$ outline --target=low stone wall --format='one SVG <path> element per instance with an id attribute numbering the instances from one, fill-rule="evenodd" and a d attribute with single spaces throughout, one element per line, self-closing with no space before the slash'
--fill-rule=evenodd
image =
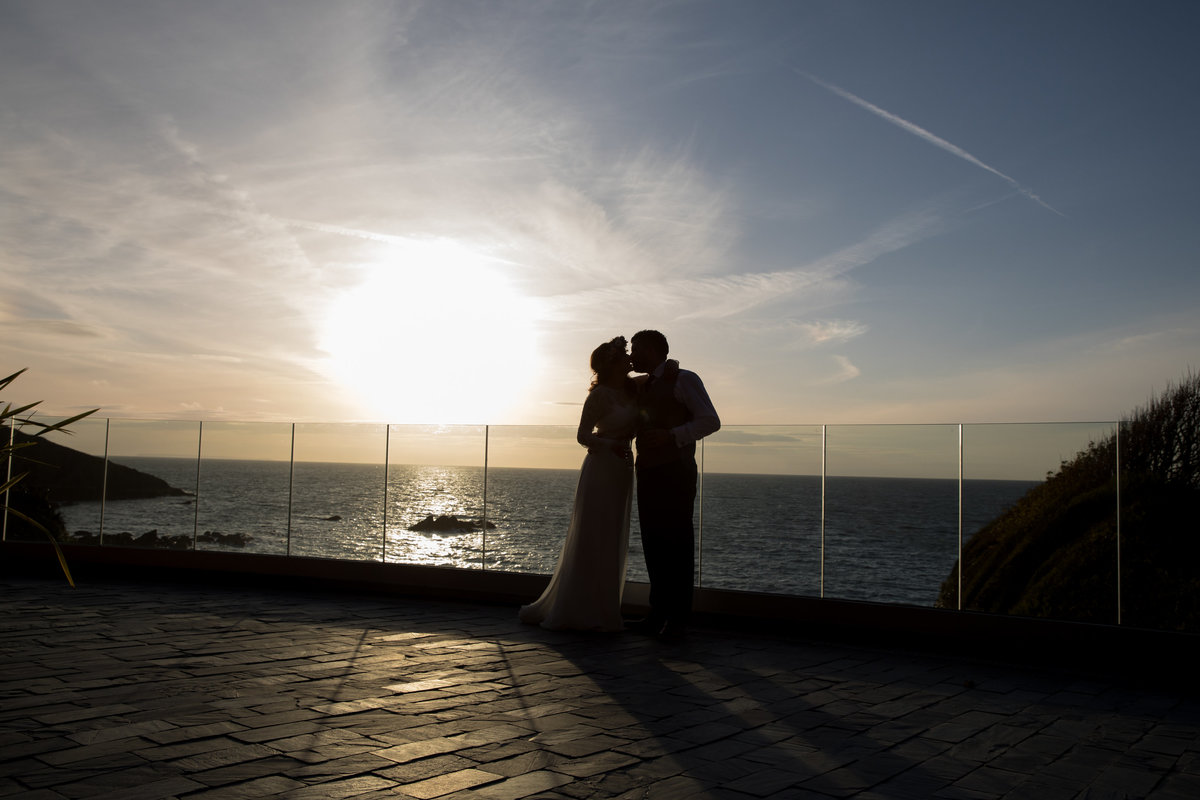
<path id="1" fill-rule="evenodd" d="M 887 604 L 699 588 L 694 596 L 697 624 L 758 630 L 767 635 L 848 641 L 983 657 L 1042 665 L 1053 664 L 1095 672 L 1128 673 L 1194 684 L 1194 652 L 1200 652 L 1200 636 L 1172 632 Z M 371 593 L 512 606 L 513 610 L 539 596 L 550 576 L 491 571 L 230 552 L 168 550 L 76 545 L 62 546 L 76 582 L 139 581 L 159 583 L 185 581 L 246 584 L 306 590 Z M 0 573 L 59 580 L 69 590 L 49 543 L 0 542 Z M 637 617 L 647 611 L 648 585 L 629 581 L 626 586 L 624 612 Z"/>

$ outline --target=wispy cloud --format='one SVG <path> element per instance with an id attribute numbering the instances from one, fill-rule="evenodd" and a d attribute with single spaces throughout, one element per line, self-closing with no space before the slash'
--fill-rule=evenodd
<path id="1" fill-rule="evenodd" d="M 379 233 L 342 226 L 296 219 L 282 219 L 278 220 L 286 226 L 321 233 L 326 233 L 388 244 L 400 244 L 408 241 L 403 237 Z"/>
<path id="2" fill-rule="evenodd" d="M 828 385 L 842 383 L 852 380 L 861 374 L 861 370 L 846 357 L 841 355 L 834 355 L 833 358 L 836 368 L 834 372 L 816 381 L 816 383 Z"/>
<path id="3" fill-rule="evenodd" d="M 646 317 L 674 321 L 701 320 L 722 320 L 783 302 L 800 300 L 802 306 L 813 308 L 824 306 L 828 297 L 844 294 L 846 274 L 891 253 L 901 250 L 938 233 L 944 229 L 943 217 L 932 209 L 923 209 L 899 217 L 876 229 L 861 240 L 822 257 L 790 269 L 725 275 L 680 277 L 658 281 L 622 282 L 607 287 L 566 294 L 552 298 L 563 319 L 587 318 L 592 313 L 608 315 L 613 308 L 621 308 Z M 798 306 L 793 305 L 790 312 L 793 319 Z"/>
<path id="4" fill-rule="evenodd" d="M 868 328 L 865 324 L 854 320 L 816 320 L 797 323 L 796 327 L 803 333 L 808 341 L 814 344 L 824 344 L 830 342 L 845 342 L 863 335 L 867 332 Z"/>
<path id="5" fill-rule="evenodd" d="M 18 334 L 45 334 L 50 336 L 73 337 L 85 339 L 102 339 L 106 336 L 103 331 L 93 326 L 69 320 L 48 319 L 34 319 L 26 318 L 15 322 L 5 321 L 0 321 L 0 331 L 7 331 L 7 335 L 12 337 Z"/>
<path id="6" fill-rule="evenodd" d="M 878 106 L 840 87 L 822 80 L 809 73 L 795 68 L 796 73 L 817 85 L 939 148 L 1002 179 L 1016 191 L 1056 214 L 1066 216 L 1045 202 L 1031 190 L 1021 184 L 1015 179 L 994 168 L 962 148 L 905 119 Z"/>

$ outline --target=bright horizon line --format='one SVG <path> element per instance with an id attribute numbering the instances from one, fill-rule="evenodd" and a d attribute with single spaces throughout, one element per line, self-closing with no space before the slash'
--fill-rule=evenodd
<path id="1" fill-rule="evenodd" d="M 444 467 L 456 469 L 469 469 L 488 470 L 492 469 L 578 472 L 576 467 L 552 467 L 433 463 L 392 463 L 352 461 L 323 461 L 298 459 L 293 463 L 315 465 L 398 467 Z M 842 474 L 826 473 L 825 478 L 845 478 L 887 480 L 959 481 L 959 477 L 875 475 Z M 704 475 L 733 475 L 753 477 L 788 477 L 822 479 L 822 475 L 818 473 L 718 471 L 705 470 Z M 257 463 L 288 464 L 293 461 L 278 459 L 226 457 L 202 457 L 200 461 L 227 461 Z M 196 458 L 185 456 L 143 455 L 108 457 L 110 462 L 119 463 L 120 458 L 167 460 L 195 462 Z M 1045 479 L 1021 478 L 973 478 L 964 476 L 961 480 L 965 483 L 980 482 L 1039 483 Z"/>
<path id="2" fill-rule="evenodd" d="M 276 426 L 325 425 L 437 428 L 441 429 L 460 428 L 558 428 L 574 429 L 577 425 L 570 423 L 408 422 L 387 422 L 379 420 L 321 420 L 309 419 L 281 420 L 180 417 L 163 417 L 100 415 L 93 415 L 79 421 L 102 420 L 115 422 L 177 424 L 272 425 Z M 722 422 L 721 430 L 737 428 L 810 428 L 833 427 L 922 427 L 1052 425 L 1091 425 L 1114 424 L 1128 421 L 1139 408 L 1129 414 L 1115 418 L 1069 419 L 942 421 L 904 422 L 836 422 L 829 423 L 781 422 L 756 422 L 752 423 Z M 18 421 L 37 419 L 52 422 L 70 417 L 74 414 L 41 414 Z M 582 407 L 582 402 L 568 404 Z"/>

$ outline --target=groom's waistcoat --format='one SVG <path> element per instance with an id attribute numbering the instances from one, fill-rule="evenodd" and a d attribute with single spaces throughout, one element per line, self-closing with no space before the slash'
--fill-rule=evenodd
<path id="1" fill-rule="evenodd" d="M 645 382 L 638 394 L 638 430 L 651 429 L 662 429 L 669 430 L 690 421 L 692 416 L 687 407 L 674 397 L 676 374 L 670 378 L 664 377 Z M 682 448 L 677 447 L 672 438 L 666 445 L 654 448 L 645 448 L 638 440 L 636 465 L 642 468 L 695 459 L 695 442 Z"/>

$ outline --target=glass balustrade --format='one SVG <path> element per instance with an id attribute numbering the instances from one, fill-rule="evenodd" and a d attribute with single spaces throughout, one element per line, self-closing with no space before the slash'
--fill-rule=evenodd
<path id="1" fill-rule="evenodd" d="M 716 435 L 702 442 L 702 483 L 698 511 L 698 574 L 701 587 L 815 596 L 821 594 L 821 484 L 822 432 L 820 426 L 726 426 Z"/>
<path id="2" fill-rule="evenodd" d="M 100 534 L 102 544 L 155 548 L 193 549 L 195 534 L 197 463 L 200 423 L 192 421 L 174 421 L 111 419 L 108 424 L 104 487 Z"/>
<path id="3" fill-rule="evenodd" d="M 841 425 L 826 427 L 826 457 L 823 565 L 824 597 L 932 606 L 940 584 L 954 567 L 958 529 L 958 428 L 953 425 Z"/>
<path id="4" fill-rule="evenodd" d="M 550 574 L 555 568 L 569 525 L 580 466 L 586 452 L 576 441 L 574 429 L 566 426 L 490 426 L 488 432 L 487 506 L 489 523 L 497 526 L 487 532 L 486 568 L 519 573 Z"/>
<path id="5" fill-rule="evenodd" d="M 391 425 L 388 430 L 387 466 L 388 478 L 385 560 L 389 562 L 429 566 L 464 568 L 482 568 L 486 544 L 485 528 L 492 523 L 487 522 L 485 468 L 488 440 L 485 426 L 457 425 L 453 426 Z"/>
<path id="6" fill-rule="evenodd" d="M 288 554 L 292 555 L 350 560 L 383 560 L 385 549 L 384 524 L 386 484 L 385 479 L 388 443 L 386 425 L 305 423 L 296 425 L 294 431 Z"/>
<path id="7" fill-rule="evenodd" d="M 197 515 L 197 549 L 205 550 L 286 555 L 288 548 L 292 440 L 292 425 L 288 423 L 251 423 L 218 421 L 204 423 L 200 432 L 199 478 L 196 493 Z"/>
<path id="8" fill-rule="evenodd" d="M 0 467 L 8 475 L 29 474 L 5 497 L 5 503 L 54 531 L 60 522 L 69 542 L 99 544 L 101 530 L 105 473 L 104 465 L 108 420 L 91 417 L 74 423 L 70 432 L 57 431 L 44 435 L 45 447 L 28 437 L 37 430 L 32 427 L 14 432 L 11 427 L 2 431 L 5 437 L 13 436 L 17 449 L 12 453 L 11 463 Z M 45 535 L 15 514 L 4 514 L 4 538 L 44 540 Z M 48 424 L 58 420 L 47 419 Z"/>
<path id="9" fill-rule="evenodd" d="M 1116 423 L 922 425 L 727 426 L 699 447 L 701 485 L 696 509 L 698 586 L 707 588 L 809 596 L 1164 627 L 1195 598 L 1179 579 L 1164 590 L 1160 576 L 1191 560 L 1187 546 L 1148 535 L 1149 527 L 1191 529 L 1171 501 L 1171 486 L 1159 486 L 1133 441 L 1122 463 Z M 553 571 L 567 528 L 583 452 L 571 426 L 459 426 L 150 421 L 88 418 L 48 437 L 35 456 L 49 472 L 41 475 L 68 542 L 109 546 L 176 547 L 543 574 Z M 629 579 L 646 581 L 635 502 L 631 527 Z M 991 544 L 1002 528 L 1025 525 L 1027 530 L 1001 547 Z M 34 513 L 36 497 L 10 495 L 12 507 Z M 1068 562 L 1075 566 L 1067 592 L 1062 585 Z M 17 471 L 32 449 L 18 452 L 12 468 Z M 1009 511 L 1024 497 L 1020 520 Z"/>
<path id="10" fill-rule="evenodd" d="M 951 608 L 1114 624 L 1118 619 L 1116 451 L 1095 451 L 1087 458 L 1079 457 L 1099 443 L 1113 439 L 1117 427 L 1112 423 L 1040 423 L 1036 424 L 975 424 L 963 426 L 963 552 L 961 575 L 955 573 L 942 588 L 941 605 Z M 1019 516 L 1004 513 L 1024 497 Z"/>

